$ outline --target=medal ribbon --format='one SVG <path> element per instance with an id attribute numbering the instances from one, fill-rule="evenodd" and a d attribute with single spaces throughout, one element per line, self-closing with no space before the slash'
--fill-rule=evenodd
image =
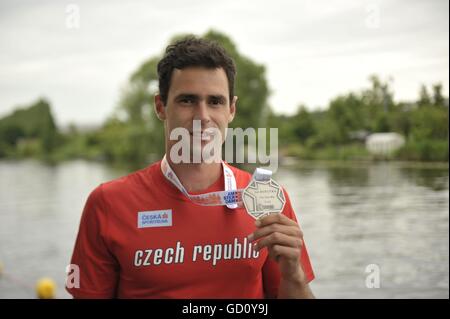
<path id="1" fill-rule="evenodd" d="M 224 191 L 219 191 L 193 195 L 189 194 L 176 175 L 170 166 L 166 158 L 165 154 L 161 162 L 161 170 L 164 176 L 182 193 L 191 201 L 196 204 L 203 206 L 221 206 L 226 205 L 228 208 L 233 209 L 243 206 L 242 195 L 244 189 L 237 189 L 236 179 L 232 170 L 223 160 L 222 165 L 224 176 Z M 257 168 L 254 173 L 252 178 L 261 181 L 267 181 L 271 179 L 272 172 L 268 170 Z"/>

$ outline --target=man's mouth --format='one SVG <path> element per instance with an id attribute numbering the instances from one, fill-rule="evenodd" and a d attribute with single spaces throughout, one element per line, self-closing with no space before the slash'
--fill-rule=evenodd
<path id="1" fill-rule="evenodd" d="M 215 128 L 210 129 L 210 128 L 200 131 L 198 131 L 190 132 L 190 135 L 194 137 L 198 138 L 202 141 L 209 141 L 214 137 L 215 133 Z"/>

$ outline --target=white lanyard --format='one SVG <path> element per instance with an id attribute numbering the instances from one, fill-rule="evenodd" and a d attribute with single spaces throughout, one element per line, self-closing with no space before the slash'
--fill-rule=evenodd
<path id="1" fill-rule="evenodd" d="M 164 176 L 179 190 L 189 199 L 196 204 L 204 206 L 221 206 L 226 205 L 228 208 L 233 209 L 243 206 L 242 195 L 243 189 L 237 189 L 236 179 L 232 170 L 228 167 L 226 163 L 222 161 L 222 164 L 224 176 L 224 191 L 218 191 L 195 195 L 189 194 L 176 175 L 168 163 L 165 154 L 161 162 L 161 170 Z M 259 180 L 270 180 L 271 176 L 271 171 L 257 168 L 254 173 L 253 178 Z"/>

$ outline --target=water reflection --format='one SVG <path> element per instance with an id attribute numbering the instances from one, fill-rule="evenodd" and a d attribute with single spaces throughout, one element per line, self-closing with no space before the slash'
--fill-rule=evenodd
<path id="1" fill-rule="evenodd" d="M 392 298 L 400 297 L 411 298 L 429 297 L 448 298 L 448 169 L 434 169 L 406 168 L 397 163 L 380 163 L 369 165 L 356 165 L 344 167 L 329 167 L 321 165 L 305 166 L 298 168 L 294 171 L 283 171 L 278 174 L 280 180 L 289 190 L 296 209 L 305 231 L 318 278 L 313 286 L 319 297 Z M 382 287 L 378 289 L 369 289 L 365 287 L 366 266 L 374 263 L 380 267 Z M 319 187 L 315 186 L 320 178 L 324 179 Z"/>

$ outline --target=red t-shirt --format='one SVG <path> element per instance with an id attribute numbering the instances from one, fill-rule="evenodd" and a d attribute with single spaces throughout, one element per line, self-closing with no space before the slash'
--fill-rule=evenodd
<path id="1" fill-rule="evenodd" d="M 75 298 L 253 298 L 276 297 L 280 276 L 277 263 L 268 256 L 267 248 L 255 253 L 245 237 L 255 230 L 254 219 L 242 208 L 230 209 L 225 206 L 200 206 L 193 203 L 165 178 L 161 171 L 160 161 L 127 176 L 100 185 L 90 194 L 83 212 L 71 262 L 79 266 L 80 288 L 66 288 Z M 305 245 L 299 258 L 308 282 L 315 278 Z M 228 165 L 235 175 L 237 188 L 245 188 L 251 179 L 251 174 Z M 282 213 L 292 219 L 297 220 L 285 189 L 286 204 Z M 201 193 L 224 190 L 223 172 L 221 178 Z"/>

